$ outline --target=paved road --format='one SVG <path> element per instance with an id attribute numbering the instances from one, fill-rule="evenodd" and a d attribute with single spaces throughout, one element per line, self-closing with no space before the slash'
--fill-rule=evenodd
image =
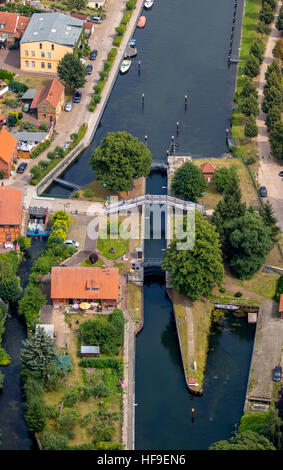
<path id="1" fill-rule="evenodd" d="M 283 182 L 277 173 L 283 168 L 283 164 L 271 157 L 271 149 L 269 141 L 269 135 L 265 124 L 266 114 L 261 111 L 257 118 L 257 125 L 259 129 L 258 140 L 258 145 L 260 161 L 260 166 L 258 176 L 258 180 L 261 186 L 267 186 L 268 198 L 274 208 L 274 212 L 279 221 L 278 225 L 279 225 L 283 233 Z M 282 35 L 277 29 L 274 22 L 272 26 L 272 30 L 268 40 L 263 63 L 261 67 L 258 87 L 259 93 L 259 101 L 260 107 L 264 96 L 263 93 L 263 89 L 265 82 L 265 73 L 268 67 L 272 62 L 274 58 L 272 52 L 277 40 Z M 281 1 L 279 1 L 277 7 L 277 13 L 275 18 L 277 18 L 281 5 Z"/>

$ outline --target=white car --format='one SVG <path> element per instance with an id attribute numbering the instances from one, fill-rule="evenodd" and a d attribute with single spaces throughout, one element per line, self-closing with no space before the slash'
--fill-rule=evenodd
<path id="1" fill-rule="evenodd" d="M 79 243 L 77 241 L 71 240 L 66 240 L 64 243 L 68 245 L 71 245 L 77 247 L 75 248 L 79 248 Z"/>
<path id="2" fill-rule="evenodd" d="M 72 109 L 73 103 L 70 101 L 66 103 L 65 107 L 65 111 L 70 112 Z"/>

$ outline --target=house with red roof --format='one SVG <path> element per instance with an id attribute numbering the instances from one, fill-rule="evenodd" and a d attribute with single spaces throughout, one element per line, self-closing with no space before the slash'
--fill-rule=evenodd
<path id="1" fill-rule="evenodd" d="M 7 47 L 12 44 L 16 41 L 20 41 L 21 38 L 30 20 L 30 18 L 22 16 L 17 13 L 13 13 L 5 11 L 0 11 L 0 47 Z"/>
<path id="2" fill-rule="evenodd" d="M 201 169 L 204 176 L 208 183 L 209 182 L 213 181 L 213 174 L 216 169 L 216 165 L 215 165 L 210 162 L 206 162 L 201 165 L 200 164 L 200 169 Z"/>
<path id="3" fill-rule="evenodd" d="M 21 233 L 22 215 L 22 208 L 21 191 L 10 187 L 2 185 L 0 187 L 0 243 L 14 242 L 18 237 Z"/>
<path id="4" fill-rule="evenodd" d="M 0 131 L 0 170 L 5 176 L 7 178 L 10 176 L 14 162 L 16 161 L 17 155 L 17 139 L 12 135 L 8 132 L 6 128 L 2 128 Z"/>
<path id="5" fill-rule="evenodd" d="M 62 83 L 60 83 L 58 79 L 54 78 L 42 89 L 37 90 L 34 97 L 30 107 L 32 109 L 36 109 L 37 117 L 38 120 L 50 123 L 55 123 L 59 116 L 64 106 L 65 94 L 65 88 Z"/>
<path id="6" fill-rule="evenodd" d="M 102 309 L 113 310 L 111 309 L 116 308 L 119 296 L 119 268 L 81 267 L 58 267 L 52 267 L 51 274 L 51 296 L 54 308 L 58 308 L 67 304 L 70 305 L 95 302 L 100 304 Z"/>

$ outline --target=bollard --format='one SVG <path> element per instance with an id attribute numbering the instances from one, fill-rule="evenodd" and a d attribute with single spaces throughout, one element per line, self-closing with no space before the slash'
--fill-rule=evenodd
<path id="1" fill-rule="evenodd" d="M 176 124 L 177 126 L 177 136 L 179 132 L 179 123 L 178 120 Z"/>

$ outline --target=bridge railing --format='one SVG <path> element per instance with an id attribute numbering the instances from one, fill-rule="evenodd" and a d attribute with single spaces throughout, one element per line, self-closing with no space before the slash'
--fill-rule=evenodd
<path id="1" fill-rule="evenodd" d="M 105 207 L 106 213 L 114 212 L 120 209 L 126 210 L 145 204 L 166 204 L 178 208 L 186 210 L 193 210 L 195 209 L 203 212 L 203 206 L 189 201 L 185 201 L 175 197 L 167 195 L 143 195 L 138 197 L 127 200 L 119 201 L 111 203 Z"/>

